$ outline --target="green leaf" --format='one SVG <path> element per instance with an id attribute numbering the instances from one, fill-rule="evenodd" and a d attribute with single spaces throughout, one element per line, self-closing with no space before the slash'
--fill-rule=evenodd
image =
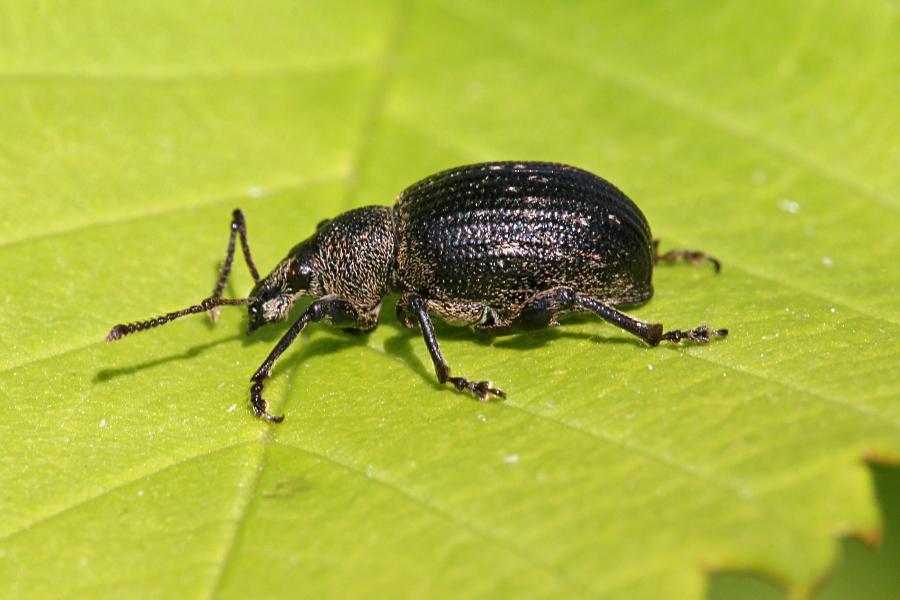
<path id="1" fill-rule="evenodd" d="M 896 6 L 885 2 L 639 3 L 329 2 L 301 6 L 288 1 L 240 4 L 159 2 L 0 5 L 0 319 L 6 351 L 0 354 L 0 596 L 558 596 L 571 593 L 616 598 L 700 598 L 708 570 L 755 570 L 795 593 L 812 590 L 834 559 L 838 534 L 877 539 L 881 520 L 864 460 L 900 460 L 900 247 L 900 86 L 900 44 Z M 185 306 L 209 294 L 227 238 L 230 209 L 244 208 L 256 261 L 265 270 L 328 215 L 365 203 L 388 204 L 405 185 L 440 168 L 483 159 L 563 160 L 598 172 L 626 190 L 641 205 L 665 247 L 704 248 L 724 261 L 721 275 L 683 265 L 658 269 L 655 299 L 633 313 L 677 328 L 706 322 L 731 329 L 729 339 L 704 347 L 645 347 L 621 331 L 593 320 L 488 343 L 463 330 L 440 328 L 443 351 L 458 374 L 490 378 L 509 392 L 507 402 L 481 404 L 436 384 L 419 334 L 402 329 L 387 306 L 377 332 L 357 338 L 321 326 L 311 328 L 278 365 L 267 391 L 284 424 L 267 426 L 246 411 L 248 379 L 285 327 L 245 337 L 246 317 L 225 309 L 215 328 L 199 315 L 110 345 L 102 341 L 110 326 Z M 239 268 L 228 294 L 244 294 L 252 280 Z"/>

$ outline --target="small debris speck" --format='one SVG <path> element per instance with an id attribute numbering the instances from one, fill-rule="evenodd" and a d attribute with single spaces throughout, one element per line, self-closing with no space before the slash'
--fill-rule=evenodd
<path id="1" fill-rule="evenodd" d="M 108 424 L 106 419 L 105 418 L 100 420 L 99 425 L 100 428 L 105 428 L 107 425 Z"/>
<path id="2" fill-rule="evenodd" d="M 647 366 L 648 370 L 653 370 L 653 368 L 654 368 L 652 364 L 648 364 Z"/>
<path id="3" fill-rule="evenodd" d="M 487 420 L 486 416 L 482 414 L 478 414 L 477 417 L 477 419 L 481 422 L 486 422 Z"/>
<path id="4" fill-rule="evenodd" d="M 836 313 L 836 307 L 831 307 L 830 310 L 831 313 Z"/>
<path id="5" fill-rule="evenodd" d="M 758 170 L 752 174 L 752 183 L 756 185 L 762 185 L 766 183 L 768 179 L 768 175 L 764 172 L 766 171 Z"/>
<path id="6" fill-rule="evenodd" d="M 257 198 L 263 195 L 263 189 L 257 186 L 252 186 L 247 189 L 247 195 L 253 198 Z"/>
<path id="7" fill-rule="evenodd" d="M 800 205 L 797 201 L 790 199 L 783 199 L 779 201 L 778 206 L 780 210 L 793 214 L 797 213 L 800 209 Z"/>
<path id="8" fill-rule="evenodd" d="M 144 494 L 144 490 L 139 490 L 137 493 L 138 496 L 143 496 Z"/>
<path id="9" fill-rule="evenodd" d="M 827 267 L 832 267 L 833 265 L 833 260 L 831 257 L 827 256 L 823 256 L 821 260 L 822 264 Z"/>
<path id="10" fill-rule="evenodd" d="M 231 413 L 237 408 L 237 404 L 232 404 L 226 411 L 227 413 Z"/>
<path id="11" fill-rule="evenodd" d="M 513 454 L 503 458 L 503 461 L 510 464 L 515 463 L 519 461 L 519 455 L 517 454 Z"/>

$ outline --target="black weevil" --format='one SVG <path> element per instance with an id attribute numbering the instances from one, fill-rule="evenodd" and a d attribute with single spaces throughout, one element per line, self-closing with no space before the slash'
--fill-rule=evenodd
<path id="1" fill-rule="evenodd" d="M 702 325 L 691 329 L 664 331 L 662 324 L 639 321 L 614 307 L 644 302 L 654 294 L 651 281 L 654 264 L 684 259 L 696 264 L 708 260 L 718 273 L 719 261 L 698 251 L 674 250 L 660 256 L 643 213 L 625 194 L 601 177 L 568 165 L 538 162 L 492 162 L 452 168 L 423 179 L 402 191 L 393 207 L 371 206 L 352 210 L 319 224 L 316 233 L 294 247 L 269 275 L 261 279 L 251 257 L 243 213 L 235 209 L 225 259 L 213 294 L 196 305 L 142 322 L 115 325 L 106 338 L 110 342 L 129 334 L 161 325 L 185 315 L 208 311 L 214 320 L 220 305 L 248 305 L 249 333 L 266 324 L 285 319 L 296 298 L 307 295 L 315 299 L 275 346 L 251 379 L 250 402 L 255 415 L 277 423 L 284 417 L 271 415 L 261 393 L 275 362 L 309 323 L 322 320 L 345 329 L 367 332 L 375 329 L 383 297 L 394 292 L 401 294 L 396 306 L 398 320 L 406 327 L 421 329 L 439 381 L 473 393 L 482 400 L 505 393 L 488 382 L 452 376 L 435 336 L 431 314 L 453 325 L 465 325 L 492 336 L 556 326 L 561 315 L 588 311 L 637 336 L 650 345 L 687 340 L 705 343 L 713 336 L 727 336 L 727 331 Z M 247 299 L 229 299 L 221 297 L 232 266 L 236 237 L 240 238 L 244 258 L 256 284 Z"/>

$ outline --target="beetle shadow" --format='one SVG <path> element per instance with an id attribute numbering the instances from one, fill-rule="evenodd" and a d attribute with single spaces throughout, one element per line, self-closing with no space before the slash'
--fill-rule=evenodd
<path id="1" fill-rule="evenodd" d="M 438 340 L 466 341 L 485 348 L 492 347 L 522 351 L 533 350 L 547 345 L 559 339 L 572 339 L 601 344 L 623 344 L 646 347 L 644 342 L 627 334 L 604 336 L 577 331 L 566 330 L 565 326 L 524 332 L 503 336 L 492 336 L 476 332 L 467 327 L 455 327 L 436 321 L 435 327 Z M 292 324 L 307 307 L 311 299 L 305 298 L 295 304 L 288 319 L 262 328 L 250 335 L 246 334 L 246 319 L 242 319 L 235 325 L 235 334 L 214 341 L 193 346 L 185 351 L 123 367 L 100 369 L 94 376 L 94 383 L 103 383 L 124 375 L 129 375 L 160 366 L 192 359 L 219 345 L 239 340 L 244 348 L 257 344 L 272 346 L 285 334 Z M 437 389 L 445 387 L 437 381 L 431 362 L 421 360 L 413 348 L 413 343 L 424 344 L 420 330 L 406 328 L 395 317 L 396 297 L 386 298 L 381 312 L 380 327 L 387 327 L 395 333 L 384 341 L 385 350 Z M 304 344 L 304 335 L 298 339 L 299 347 L 285 353 L 275 366 L 272 377 L 289 372 L 289 378 L 293 380 L 299 366 L 311 357 L 335 354 L 348 347 L 366 345 L 366 334 L 353 333 L 334 328 L 322 328 L 329 331 L 328 337 L 321 337 Z M 596 322 L 597 318 L 590 315 L 571 315 L 566 318 L 565 324 Z M 216 325 L 206 318 L 207 325 L 211 330 Z M 449 356 L 447 361 L 453 365 L 453 357 Z"/>
<path id="2" fill-rule="evenodd" d="M 272 345 L 286 333 L 295 319 L 299 316 L 309 303 L 308 299 L 297 303 L 289 318 L 284 321 L 272 323 L 248 336 L 246 331 L 247 321 L 244 317 L 235 325 L 234 334 L 214 341 L 195 345 L 181 352 L 159 357 L 123 367 L 99 369 L 93 377 L 93 383 L 104 383 L 121 376 L 134 374 L 149 369 L 178 362 L 191 360 L 219 345 L 240 340 L 241 346 L 245 348 L 254 344 L 265 344 Z M 317 341 L 305 346 L 302 353 L 294 352 L 280 360 L 275 370 L 277 372 L 283 370 L 278 368 L 283 364 L 294 364 L 294 355 L 309 356 L 311 346 L 316 353 L 330 354 L 349 344 L 364 343 L 362 339 L 354 342 L 355 335 L 348 334 L 345 340 L 335 339 Z M 213 330 L 224 325 L 214 323 L 210 318 L 204 318 L 207 329 Z"/>
<path id="3" fill-rule="evenodd" d="M 384 345 L 386 352 L 398 358 L 410 369 L 436 389 L 444 388 L 444 384 L 439 383 L 431 365 L 422 361 L 414 352 L 412 344 L 414 339 L 421 340 L 421 335 L 416 331 L 408 329 L 397 323 L 396 334 L 385 340 Z"/>
<path id="4" fill-rule="evenodd" d="M 105 382 L 124 375 L 130 375 L 141 371 L 176 362 L 185 361 L 198 357 L 207 351 L 219 345 L 240 340 L 245 347 L 258 342 L 269 342 L 279 339 L 288 328 L 290 324 L 278 324 L 282 327 L 274 327 L 267 329 L 265 337 L 255 334 L 251 337 L 240 331 L 233 335 L 210 342 L 193 346 L 184 351 L 160 357 L 124 367 L 102 369 L 96 372 L 93 381 L 97 383 Z M 304 356 L 323 355 L 331 354 L 351 345 L 365 343 L 355 335 L 338 332 L 336 336 L 325 339 L 317 339 L 308 344 L 302 344 L 300 352 L 285 353 L 284 358 L 277 363 L 275 373 L 283 370 L 282 365 L 294 364 L 296 355 Z M 297 342 L 303 342 L 301 337 Z"/>
<path id="5" fill-rule="evenodd" d="M 97 371 L 93 379 L 93 383 L 103 383 L 124 375 L 130 375 L 144 370 L 153 368 L 175 362 L 190 360 L 219 345 L 237 340 L 242 336 L 235 335 L 202 344 L 196 345 L 182 352 L 161 357 L 128 366 L 115 368 L 107 368 Z"/>
<path id="6" fill-rule="evenodd" d="M 93 383 L 103 383 L 124 375 L 131 375 L 141 371 L 173 363 L 190 360 L 219 345 L 240 340 L 243 348 L 255 342 L 271 342 L 281 337 L 290 326 L 290 321 L 275 323 L 265 329 L 255 332 L 253 336 L 248 336 L 246 332 L 247 323 L 246 318 L 242 318 L 234 328 L 234 334 L 217 340 L 192 346 L 184 351 L 156 358 L 128 366 L 113 368 L 105 368 L 97 371 L 93 379 Z M 221 323 L 216 323 L 204 315 L 200 315 L 206 323 L 206 329 L 212 331 L 219 327 L 224 327 Z M 142 332 L 141 337 L 154 334 L 150 332 Z M 226 292 L 231 289 L 230 280 Z"/>
<path id="7" fill-rule="evenodd" d="M 633 335 L 613 327 L 609 331 L 609 335 L 603 335 L 567 329 L 568 326 L 591 323 L 604 323 L 601 319 L 589 314 L 573 314 L 565 317 L 560 326 L 518 333 L 510 335 L 491 338 L 495 347 L 519 350 L 533 350 L 544 346 L 556 340 L 563 339 L 579 340 L 602 345 L 628 345 L 640 348 L 648 347 L 644 341 Z"/>
<path id="8" fill-rule="evenodd" d="M 582 332 L 568 331 L 552 328 L 542 330 L 539 330 L 496 339 L 494 346 L 500 348 L 518 350 L 533 350 L 547 345 L 557 340 L 567 339 L 578 340 L 600 345 L 624 345 L 645 348 L 649 346 L 638 338 L 632 338 L 614 334 L 607 336 Z"/>
<path id="9" fill-rule="evenodd" d="M 435 331 L 438 341 L 453 340 L 473 342 L 485 348 L 492 347 L 522 351 L 533 350 L 547 345 L 559 339 L 572 339 L 601 344 L 619 344 L 647 348 L 646 344 L 639 339 L 619 335 L 603 336 L 581 332 L 568 331 L 563 328 L 551 328 L 517 333 L 505 336 L 491 336 L 476 332 L 468 328 L 453 327 L 442 323 L 435 323 Z M 395 334 L 388 338 L 384 343 L 386 351 L 400 359 L 411 369 L 437 389 L 443 389 L 445 385 L 438 382 L 430 361 L 422 361 L 413 349 L 413 343 L 425 344 L 420 331 L 403 327 L 394 317 L 383 325 L 395 330 Z M 589 314 L 566 319 L 566 323 L 597 322 Z M 448 362 L 453 366 L 453 357 L 444 355 Z"/>
<path id="10" fill-rule="evenodd" d="M 298 378 L 301 366 L 313 357 L 321 357 L 339 353 L 349 347 L 365 345 L 365 338 L 360 335 L 337 331 L 335 335 L 330 335 L 312 340 L 308 344 L 303 344 L 293 352 L 286 352 L 283 360 L 278 361 L 272 373 L 271 378 L 285 377 L 287 384 L 284 388 L 281 401 L 281 411 L 285 411 L 287 405 L 293 397 L 298 396 L 293 392 L 298 384 Z"/>

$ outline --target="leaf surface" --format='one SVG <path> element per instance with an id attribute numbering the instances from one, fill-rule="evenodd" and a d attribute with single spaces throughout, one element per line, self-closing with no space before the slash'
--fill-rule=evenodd
<path id="1" fill-rule="evenodd" d="M 900 52 L 896 6 L 878 2 L 788 3 L 575 3 L 550 10 L 544 2 L 297 3 L 269 1 L 225 8 L 216 3 L 85 3 L 39 8 L 9 2 L 0 7 L 0 326 L 7 336 L 0 362 L 0 593 L 5 596 L 301 596 L 342 595 L 702 597 L 708 570 L 756 570 L 798 593 L 813 588 L 833 561 L 837 534 L 877 538 L 881 522 L 864 459 L 900 459 L 900 261 L 898 72 Z M 209 294 L 227 237 L 230 209 L 243 208 L 257 265 L 264 271 L 324 219 L 358 204 L 387 204 L 411 181 L 456 163 L 519 158 L 569 162 L 597 172 L 625 189 L 643 209 L 664 247 L 705 248 L 724 262 L 722 275 L 680 264 L 656 271 L 654 300 L 632 313 L 677 328 L 706 322 L 731 329 L 729 339 L 704 347 L 648 347 L 600 321 L 578 320 L 557 329 L 487 342 L 462 329 L 439 328 L 442 347 L 455 372 L 502 384 L 509 400 L 482 404 L 438 386 L 419 335 L 401 328 L 387 305 L 379 329 L 364 338 L 312 327 L 276 367 L 267 396 L 288 419 L 275 428 L 254 420 L 246 409 L 248 379 L 286 327 L 245 337 L 246 317 L 224 309 L 216 327 L 197 316 L 110 345 L 102 341 L 109 326 L 182 307 Z M 242 296 L 253 282 L 240 266 L 227 293 Z"/>

